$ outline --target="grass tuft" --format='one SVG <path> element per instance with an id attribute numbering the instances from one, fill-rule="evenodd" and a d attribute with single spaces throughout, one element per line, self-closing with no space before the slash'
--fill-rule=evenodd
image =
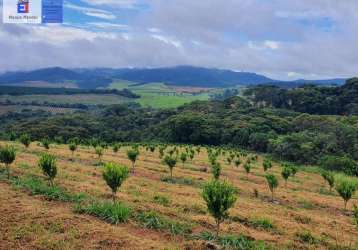
<path id="1" fill-rule="evenodd" d="M 86 198 L 86 194 L 81 193 L 79 194 L 73 194 L 69 192 L 58 186 L 54 186 L 52 187 L 48 185 L 45 181 L 37 177 L 30 176 L 22 178 L 14 177 L 11 180 L 12 185 L 17 188 L 28 190 L 32 195 L 41 195 L 45 196 L 48 200 L 52 200 L 64 202 L 80 202 Z"/>
<path id="2" fill-rule="evenodd" d="M 88 214 L 99 218 L 112 224 L 118 224 L 122 223 L 127 222 L 131 214 L 131 209 L 123 204 L 118 202 L 113 203 L 113 202 L 106 201 L 102 202 L 96 201 L 88 205 L 82 206 L 84 205 L 78 204 L 75 206 L 75 212 L 80 213 Z"/>
<path id="3" fill-rule="evenodd" d="M 190 225 L 185 223 L 180 223 L 164 217 L 160 215 L 153 211 L 148 211 L 150 212 L 140 212 L 136 215 L 135 216 L 135 220 L 140 223 L 144 227 L 149 229 L 168 231 L 173 235 L 184 235 L 189 234 L 193 231 L 192 230 Z"/>

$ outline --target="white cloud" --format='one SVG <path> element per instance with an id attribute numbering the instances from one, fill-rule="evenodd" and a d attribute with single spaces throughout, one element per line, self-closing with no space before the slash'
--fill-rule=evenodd
<path id="1" fill-rule="evenodd" d="M 103 19 L 112 20 L 116 18 L 116 16 L 112 13 L 108 11 L 96 8 L 92 8 L 84 7 L 72 4 L 67 2 L 63 5 L 67 8 L 79 11 L 86 15 Z"/>

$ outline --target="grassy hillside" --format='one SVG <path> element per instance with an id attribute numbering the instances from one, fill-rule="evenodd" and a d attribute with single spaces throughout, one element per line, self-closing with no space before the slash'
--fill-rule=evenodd
<path id="1" fill-rule="evenodd" d="M 115 82 L 110 85 L 110 88 L 114 88 L 120 90 L 126 88 L 142 97 L 136 101 L 144 107 L 163 108 L 174 108 L 193 101 L 198 100 L 209 100 L 209 93 L 202 93 L 196 94 L 186 93 L 182 93 L 178 91 L 174 88 L 169 87 L 162 83 L 152 83 L 141 85 L 132 82 L 124 81 L 120 80 Z"/>
<path id="2" fill-rule="evenodd" d="M 77 213 L 93 201 L 111 200 L 111 193 L 102 178 L 103 169 L 93 148 L 80 147 L 72 157 L 67 145 L 51 145 L 48 152 L 57 156 L 58 166 L 58 175 L 55 180 L 56 193 L 52 192 L 37 165 L 39 155 L 47 150 L 33 143 L 27 149 L 17 143 L 1 142 L 1 145 L 11 144 L 16 147 L 18 156 L 12 167 L 12 178 L 7 182 L 4 168 L 0 168 L 0 235 L 0 245 L 5 249 L 207 249 L 208 245 L 220 245 L 235 249 L 358 249 L 358 228 L 353 222 L 352 213 L 343 210 L 343 201 L 335 191 L 330 192 L 327 186 L 315 169 L 304 168 L 288 181 L 287 188 L 280 176 L 281 166 L 275 162 L 270 172 L 278 177 L 280 184 L 275 193 L 275 199 L 272 203 L 262 167 L 262 156 L 252 163 L 253 168 L 250 174 L 246 174 L 242 166 L 237 168 L 227 163 L 224 156 L 219 157 L 219 161 L 223 167 L 221 179 L 226 179 L 239 189 L 238 199 L 227 220 L 223 223 L 220 242 L 210 240 L 215 228 L 213 218 L 208 214 L 201 195 L 201 187 L 211 176 L 206 150 L 204 148 L 184 165 L 178 163 L 174 170 L 174 181 L 168 181 L 169 172 L 167 167 L 162 164 L 157 150 L 152 153 L 141 147 L 135 171 L 124 183 L 117 196 L 122 205 L 131 207 L 131 215 L 126 222 L 114 225 L 94 216 Z M 132 166 L 126 155 L 127 147 L 122 147 L 116 154 L 110 149 L 105 150 L 102 161 L 119 163 Z M 357 193 L 347 206 L 350 211 L 354 203 L 358 204 Z M 242 162 L 246 162 L 249 156 L 240 158 Z"/>

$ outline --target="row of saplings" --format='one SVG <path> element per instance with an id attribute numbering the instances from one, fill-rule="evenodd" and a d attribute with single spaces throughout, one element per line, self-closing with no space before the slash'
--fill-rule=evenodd
<path id="1" fill-rule="evenodd" d="M 234 205 L 237 199 L 237 190 L 232 184 L 227 181 L 221 181 L 220 178 L 222 167 L 218 160 L 219 155 L 226 155 L 226 152 L 219 148 L 215 150 L 211 148 L 207 148 L 208 156 L 213 177 L 211 181 L 207 182 L 204 186 L 202 192 L 202 196 L 207 205 L 208 211 L 214 218 L 216 222 L 216 233 L 219 234 L 220 224 L 229 216 L 228 212 Z M 124 181 L 129 177 L 130 173 L 129 168 L 121 164 L 109 163 L 104 164 L 103 178 L 112 191 L 113 202 L 116 202 L 116 193 Z M 173 168 L 177 165 L 178 158 L 184 165 L 188 157 L 193 160 L 195 153 L 200 153 L 200 147 L 195 149 L 191 146 L 185 147 L 185 152 L 180 152 L 177 147 L 167 149 L 166 145 L 159 146 L 159 157 L 162 158 L 162 162 L 168 166 L 170 171 L 170 177 L 173 178 Z M 334 187 L 344 201 L 344 206 L 346 210 L 347 203 L 352 197 L 358 187 L 355 183 L 351 182 L 347 179 L 336 183 L 334 173 L 325 171 L 321 175 L 329 183 L 330 190 Z M 40 158 L 37 165 L 41 168 L 43 173 L 47 178 L 51 187 L 54 185 L 54 179 L 57 174 L 56 158 L 48 153 L 44 153 Z M 6 165 L 7 173 L 7 177 L 10 178 L 10 166 L 16 158 L 16 154 L 15 149 L 11 146 L 0 147 L 0 162 Z M 271 193 L 272 202 L 274 199 L 274 192 L 279 184 L 278 177 L 268 172 L 265 176 Z M 290 176 L 295 176 L 298 169 L 292 165 L 284 164 L 282 168 L 281 174 L 285 182 L 285 186 L 287 186 L 287 181 Z M 238 168 L 241 164 L 240 157 L 247 156 L 246 153 L 230 151 L 226 160 L 229 165 L 233 162 Z M 135 145 L 127 151 L 127 157 L 132 163 L 132 170 L 134 173 L 135 163 L 139 155 L 139 145 Z M 251 170 L 251 164 L 258 159 L 256 155 L 248 157 L 243 167 L 248 176 Z M 265 172 L 272 168 L 272 164 L 270 160 L 265 159 L 263 163 L 263 168 Z M 103 148 L 96 146 L 95 151 L 99 158 L 103 155 Z M 73 154 L 77 147 L 76 143 L 69 143 L 69 149 Z M 156 147 L 152 145 L 147 145 L 145 150 L 154 152 Z M 114 153 L 118 152 L 120 145 L 117 144 L 113 146 Z M 358 208 L 354 206 L 355 211 L 357 214 Z M 44 145 L 45 148 L 49 148 Z"/>

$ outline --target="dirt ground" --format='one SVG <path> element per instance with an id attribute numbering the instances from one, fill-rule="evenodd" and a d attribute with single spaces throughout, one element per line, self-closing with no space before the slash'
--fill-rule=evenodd
<path id="1" fill-rule="evenodd" d="M 334 192 L 330 193 L 326 185 L 320 175 L 309 171 L 301 171 L 294 177 L 289 179 L 286 189 L 280 174 L 280 168 L 276 163 L 271 171 L 279 178 L 280 185 L 275 194 L 275 202 L 270 202 L 270 192 L 265 181 L 261 155 L 254 165 L 251 173 L 247 176 L 242 167 L 237 168 L 222 161 L 223 170 L 222 178 L 230 180 L 239 190 L 238 202 L 230 212 L 231 218 L 222 224 L 222 234 L 238 235 L 243 234 L 256 240 L 261 240 L 280 249 L 345 249 L 358 249 L 358 227 L 354 225 L 351 214 L 343 210 L 343 200 Z M 133 221 L 117 225 L 111 225 L 92 216 L 75 214 L 73 210 L 73 204 L 53 201 L 47 201 L 43 196 L 32 196 L 25 190 L 17 189 L 5 180 L 0 180 L 0 249 L 205 249 L 203 241 L 172 235 L 166 232 L 147 229 Z M 200 194 L 200 185 L 211 178 L 206 151 L 202 149 L 200 154 L 184 165 L 178 163 L 174 170 L 174 177 L 181 180 L 191 180 L 184 183 L 178 184 L 163 182 L 161 178 L 169 175 L 168 168 L 162 164 L 157 152 L 151 153 L 141 149 L 141 153 L 136 165 L 135 173 L 128 178 L 118 193 L 118 199 L 129 206 L 139 210 L 154 211 L 175 221 L 192 224 L 193 235 L 206 230 L 214 231 L 214 221 L 206 212 L 205 205 Z M 73 193 L 84 192 L 97 199 L 110 199 L 110 191 L 102 179 L 102 169 L 92 148 L 80 147 L 72 157 L 67 145 L 51 145 L 49 152 L 58 158 L 58 174 L 55 183 Z M 16 143 L 17 158 L 12 167 L 12 176 L 43 176 L 37 165 L 39 153 L 47 151 L 33 142 L 28 149 Z M 120 163 L 131 166 L 126 156 L 126 148 L 121 148 L 117 154 L 108 149 L 104 153 L 102 161 Z M 300 237 L 304 232 L 309 232 L 317 241 L 310 244 Z M 274 226 L 270 229 L 261 227 L 259 221 L 268 220 Z M 165 197 L 169 204 L 160 204 L 156 201 L 155 196 Z M 349 211 L 358 202 L 357 194 L 348 204 Z M 254 190 L 258 192 L 258 198 L 254 194 Z M 1 142 L 2 145 L 11 143 Z"/>

